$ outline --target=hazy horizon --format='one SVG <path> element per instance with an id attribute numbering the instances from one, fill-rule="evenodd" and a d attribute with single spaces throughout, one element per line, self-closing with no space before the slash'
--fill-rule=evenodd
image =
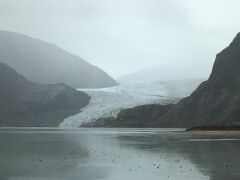
<path id="1" fill-rule="evenodd" d="M 20 4 L 18 0 L 0 0 L 0 30 L 16 32 L 28 35 L 54 44 L 68 51 L 81 57 L 90 63 L 101 68 L 115 78 L 147 68 L 163 66 L 173 66 L 179 68 L 185 68 L 189 72 L 189 76 L 197 70 L 199 73 L 200 78 L 209 76 L 216 54 L 228 45 L 238 32 L 240 28 L 240 24 L 236 24 L 236 19 L 240 18 L 240 13 L 238 9 L 240 2 L 236 0 L 221 0 L 223 1 L 211 0 L 194 1 L 188 0 L 133 0 L 71 0 L 67 1 L 61 0 L 44 0 L 40 1 L 28 0 L 22 0 Z"/>

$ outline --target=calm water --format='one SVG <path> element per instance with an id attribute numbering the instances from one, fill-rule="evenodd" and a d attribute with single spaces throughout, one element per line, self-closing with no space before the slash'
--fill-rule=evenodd
<path id="1" fill-rule="evenodd" d="M 157 129 L 91 129 L 69 130 L 47 129 L 0 129 L 0 180 L 148 180 L 234 180 L 240 180 L 240 133 L 236 132 L 220 133 L 194 133 L 176 132 Z"/>

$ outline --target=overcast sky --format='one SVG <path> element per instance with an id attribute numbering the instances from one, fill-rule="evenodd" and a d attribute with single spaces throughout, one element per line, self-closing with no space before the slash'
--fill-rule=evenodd
<path id="1" fill-rule="evenodd" d="M 182 66 L 191 64 L 194 71 L 198 71 L 202 72 L 202 76 L 208 76 L 215 58 L 216 53 L 228 45 L 240 29 L 240 13 L 239 9 L 240 5 L 240 0 L 0 0 L 0 29 L 13 31 L 29 35 L 55 44 L 68 51 L 78 55 L 87 61 L 102 68 L 114 77 L 116 77 L 142 69 L 147 68 L 164 65 L 177 65 Z"/>

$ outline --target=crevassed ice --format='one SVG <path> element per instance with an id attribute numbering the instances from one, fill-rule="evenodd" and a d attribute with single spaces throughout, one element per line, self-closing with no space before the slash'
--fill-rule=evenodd
<path id="1" fill-rule="evenodd" d="M 125 84 L 114 87 L 101 89 L 80 89 L 90 95 L 91 99 L 89 104 L 83 109 L 81 113 L 67 118 L 59 127 L 70 127 L 68 128 L 76 127 L 80 127 L 82 123 L 94 121 L 100 118 L 109 117 L 116 117 L 122 109 L 134 107 L 138 105 L 150 104 L 154 103 L 159 104 L 175 103 L 179 98 L 179 94 L 176 93 L 176 88 L 174 88 L 165 82 L 136 82 L 138 83 Z"/>

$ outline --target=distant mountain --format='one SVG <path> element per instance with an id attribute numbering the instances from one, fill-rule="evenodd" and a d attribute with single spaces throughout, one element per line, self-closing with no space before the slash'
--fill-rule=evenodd
<path id="1" fill-rule="evenodd" d="M 63 84 L 47 85 L 34 83 L 29 81 L 24 77 L 11 68 L 1 62 L 0 64 L 0 126 L 5 127 L 56 127 L 67 117 L 79 113 L 83 107 L 85 107 L 89 102 L 89 96 L 82 92 L 76 90 L 68 86 Z"/>
<path id="2" fill-rule="evenodd" d="M 175 105 L 161 106 L 163 105 L 146 105 L 124 110 L 119 113 L 117 118 L 113 120 L 111 118 L 101 119 L 95 125 L 120 127 L 183 127 L 206 126 L 214 125 L 223 126 L 236 126 L 240 125 L 240 48 L 240 32 L 229 46 L 217 55 L 215 63 L 210 78 L 206 81 L 202 83 L 192 95 L 184 99 Z M 91 126 L 94 126 L 92 123 Z"/>
<path id="3" fill-rule="evenodd" d="M 0 61 L 7 64 L 12 67 L 18 72 L 23 75 L 30 80 L 34 82 L 43 83 L 64 83 L 76 88 L 97 88 L 110 87 L 119 84 L 114 80 L 106 73 L 102 70 L 88 63 L 82 59 L 75 55 L 69 53 L 52 44 L 47 43 L 27 36 L 16 33 L 4 31 L 0 31 Z"/>
<path id="4" fill-rule="evenodd" d="M 145 69 L 129 74 L 117 78 L 117 81 L 121 83 L 126 83 L 138 81 L 165 81 L 185 80 L 192 79 L 192 80 L 197 79 L 207 79 L 205 73 L 206 72 L 198 71 L 190 65 L 184 64 L 180 64 L 182 65 L 164 65 L 152 68 Z"/>
<path id="5" fill-rule="evenodd" d="M 186 97 L 192 94 L 192 92 L 196 90 L 200 84 L 206 80 L 207 79 L 182 79 L 184 80 L 179 80 L 165 81 L 169 88 L 169 93 L 170 91 L 173 97 L 177 97 L 181 99 Z"/>

